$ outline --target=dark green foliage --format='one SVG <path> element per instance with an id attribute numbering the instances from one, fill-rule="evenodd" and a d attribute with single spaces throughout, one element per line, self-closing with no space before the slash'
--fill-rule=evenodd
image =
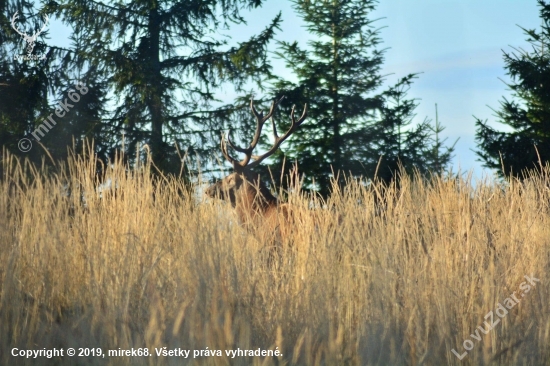
<path id="1" fill-rule="evenodd" d="M 501 175 L 512 175 L 520 176 L 525 169 L 533 169 L 550 160 L 550 56 L 548 47 L 550 43 L 550 5 L 543 1 L 539 0 L 540 14 L 543 23 L 541 31 L 523 29 L 533 47 L 529 52 L 521 49 L 511 53 L 504 53 L 505 68 L 512 81 L 507 86 L 513 91 L 513 100 L 503 98 L 500 108 L 496 113 L 497 121 L 512 128 L 512 132 L 502 132 L 489 126 L 486 121 L 476 118 L 476 139 L 479 145 L 478 155 L 487 167 L 497 169 Z"/>
<path id="2" fill-rule="evenodd" d="M 266 49 L 281 21 L 280 13 L 267 23 L 264 31 L 239 45 L 218 36 L 231 25 L 243 23 L 242 10 L 262 5 L 262 0 L 216 0 L 206 1 L 144 0 L 110 3 L 88 0 L 46 2 L 38 15 L 27 2 L 15 1 L 2 10 L 0 85 L 1 108 L 0 142 L 14 151 L 20 138 L 33 133 L 68 95 L 77 81 L 84 83 L 89 90 L 40 142 L 54 160 L 66 158 L 67 146 L 74 146 L 79 152 L 87 139 L 95 142 L 94 152 L 105 164 L 119 148 L 131 159 L 141 145 L 148 144 L 155 165 L 164 172 L 180 173 L 182 153 L 200 157 L 202 165 L 213 151 L 217 152 L 220 133 L 230 127 L 239 126 L 235 140 L 248 142 L 255 123 L 249 111 L 250 94 L 234 103 L 219 107 L 220 102 L 214 96 L 221 86 L 231 86 L 240 93 L 253 82 L 262 91 L 269 76 L 273 82 L 272 98 L 286 96 L 277 113 L 280 133 L 288 127 L 291 106 L 295 103 L 300 114 L 304 104 L 309 104 L 309 118 L 283 147 L 292 161 L 297 159 L 301 171 L 306 173 L 308 187 L 315 187 L 325 195 L 336 175 L 391 180 L 401 164 L 408 173 L 418 168 L 422 173 L 448 163 L 451 153 L 441 155 L 429 139 L 430 127 L 426 121 L 415 127 L 411 125 L 417 103 L 405 96 L 415 76 L 410 74 L 384 91 L 379 91 L 384 81 L 380 74 L 384 51 L 376 49 L 382 40 L 369 17 L 377 1 L 293 1 L 315 39 L 304 50 L 295 43 L 280 43 L 279 54 L 298 78 L 295 83 L 272 76 Z M 47 58 L 41 62 L 19 63 L 10 60 L 10 55 L 21 43 L 21 37 L 12 31 L 8 18 L 18 8 L 25 22 L 41 23 L 41 13 L 60 18 L 70 27 L 72 44 L 69 49 L 48 47 L 42 37 L 37 43 L 36 52 L 47 52 Z M 277 180 L 285 157 L 278 151 L 274 171 Z M 30 154 L 43 157 L 43 151 L 34 147 Z M 273 140 L 262 137 L 263 148 Z M 260 100 L 257 105 L 266 108 L 268 104 Z"/>
<path id="3" fill-rule="evenodd" d="M 216 110 L 212 105 L 215 101 L 214 92 L 222 83 L 231 83 L 238 91 L 247 80 L 258 80 L 270 69 L 266 59 L 266 47 L 280 21 L 280 14 L 268 23 L 264 32 L 238 45 L 229 45 L 227 41 L 216 39 L 217 32 L 231 23 L 237 24 L 245 22 L 240 14 L 242 9 L 260 6 L 261 0 L 176 1 L 172 0 L 142 0 L 109 4 L 87 0 L 74 1 L 64 0 L 47 4 L 49 9 L 80 32 L 80 40 L 87 46 L 77 48 L 78 56 L 86 59 L 90 69 L 98 69 L 114 95 L 112 114 L 108 120 L 111 137 L 117 132 L 118 148 L 122 148 L 122 133 L 125 140 L 125 148 L 132 156 L 140 144 L 148 143 L 156 166 L 165 172 L 179 172 L 181 161 L 176 146 L 192 155 L 197 154 L 204 156 L 212 150 L 212 133 L 222 129 L 229 109 Z"/>
<path id="4" fill-rule="evenodd" d="M 406 98 L 406 93 L 416 75 L 408 75 L 383 92 L 378 92 L 384 80 L 380 73 L 384 52 L 376 48 L 380 43 L 379 30 L 373 27 L 374 20 L 368 19 L 377 2 L 361 0 L 354 1 L 346 0 L 322 1 L 294 0 L 295 9 L 305 21 L 308 30 L 315 38 L 305 50 L 296 43 L 281 42 L 278 54 L 299 79 L 296 83 L 278 78 L 274 84 L 274 95 L 287 95 L 286 108 L 282 108 L 284 116 L 288 116 L 290 105 L 295 104 L 300 108 L 308 102 L 310 111 L 306 121 L 283 148 L 292 162 L 297 161 L 301 172 L 305 173 L 307 185 L 316 189 L 323 195 L 328 194 L 331 182 L 337 176 L 342 179 L 350 176 L 382 179 L 387 182 L 392 179 L 401 163 L 408 173 L 417 168 L 423 172 L 428 170 L 427 154 L 430 150 L 428 135 L 430 130 L 426 122 L 415 127 L 411 126 L 417 102 Z M 281 171 L 283 157 L 280 152 L 273 172 Z M 284 117 L 282 127 L 289 126 L 288 117 Z M 443 163 L 448 164 L 450 155 Z"/>
<path id="5" fill-rule="evenodd" d="M 431 145 L 429 151 L 425 152 L 424 158 L 426 161 L 425 167 L 431 172 L 440 175 L 444 173 L 449 163 L 452 158 L 452 154 L 455 146 L 458 141 L 458 137 L 455 141 L 452 146 L 445 146 L 446 138 L 442 140 L 440 135 L 445 129 L 439 120 L 437 104 L 435 106 L 435 113 L 436 115 L 434 124 L 429 124 L 429 129 L 432 134 L 429 138 Z"/>
<path id="6" fill-rule="evenodd" d="M 106 86 L 98 69 L 89 66 L 77 50 L 84 48 L 77 30 L 72 34 L 73 46 L 70 50 L 47 46 L 46 42 L 48 38 L 49 24 L 45 26 L 36 43 L 32 55 L 41 58 L 37 60 L 15 60 L 14 57 L 26 53 L 26 45 L 22 36 L 14 31 L 10 22 L 13 16 L 18 13 L 17 26 L 21 31 L 30 34 L 43 27 L 45 10 L 38 13 L 31 2 L 12 1 L 7 3 L 2 10 L 1 22 L 3 31 L 0 52 L 2 56 L 0 71 L 0 144 L 15 154 L 27 157 L 37 163 L 45 158 L 46 164 L 53 164 L 67 157 L 68 148 L 75 146 L 80 152 L 85 139 L 94 140 L 96 154 L 105 161 L 108 159 L 107 149 L 113 145 L 112 140 L 115 134 L 110 135 L 102 118 L 106 101 Z M 23 138 L 29 139 L 33 145 L 29 152 L 21 152 L 18 147 L 18 143 Z M 69 103 L 72 107 L 61 117 L 55 116 L 60 102 Z M 88 93 L 81 95 L 75 89 L 75 84 L 78 80 L 88 86 Z M 71 101 L 68 95 L 71 91 L 79 95 L 73 97 L 77 102 Z"/>
<path id="7" fill-rule="evenodd" d="M 23 39 L 11 26 L 11 17 L 17 12 L 19 16 L 16 24 L 23 31 L 38 30 L 44 20 L 40 17 L 29 17 L 33 9 L 31 3 L 23 1 L 15 1 L 11 2 L 2 2 L 0 9 L 0 140 L 0 146 L 4 146 L 15 154 L 28 156 L 37 162 L 42 154 L 35 148 L 27 154 L 23 154 L 18 148 L 18 141 L 29 133 L 34 130 L 35 121 L 43 112 L 49 110 L 47 105 L 49 59 L 38 61 L 18 61 L 13 58 L 26 53 L 26 45 Z M 45 30 L 39 37 L 34 48 L 34 54 L 39 54 L 46 51 L 42 41 L 49 31 Z"/>

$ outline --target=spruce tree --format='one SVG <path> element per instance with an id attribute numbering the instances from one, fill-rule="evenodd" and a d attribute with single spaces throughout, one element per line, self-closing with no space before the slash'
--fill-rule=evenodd
<path id="1" fill-rule="evenodd" d="M 429 127 L 431 134 L 429 138 L 431 142 L 431 149 L 426 153 L 425 158 L 427 158 L 427 164 L 424 166 L 431 172 L 438 175 L 442 175 L 452 159 L 454 148 L 459 139 L 458 137 L 450 147 L 445 145 L 447 138 L 442 139 L 441 134 L 446 128 L 440 123 L 437 104 L 435 104 L 435 123 L 429 123 Z"/>
<path id="2" fill-rule="evenodd" d="M 316 189 L 323 195 L 328 195 L 332 179 L 348 177 L 378 178 L 387 181 L 393 179 L 400 163 L 404 165 L 407 171 L 425 165 L 425 155 L 430 149 L 428 140 L 429 128 L 427 122 L 415 127 L 411 125 L 417 103 L 405 96 L 416 74 L 409 74 L 384 91 L 379 91 L 385 79 L 380 75 L 385 53 L 378 48 L 380 44 L 379 29 L 375 28 L 371 15 L 378 1 L 372 0 L 334 0 L 328 1 L 294 0 L 294 8 L 305 21 L 307 29 L 316 39 L 309 42 L 308 48 L 302 48 L 296 43 L 281 42 L 277 55 L 284 60 L 299 81 L 293 82 L 279 78 L 274 82 L 274 94 L 278 97 L 286 95 L 286 106 L 309 104 L 308 118 L 286 143 L 287 163 L 297 160 L 300 171 L 305 173 L 306 185 Z M 273 172 L 278 172 L 281 168 L 284 156 L 280 152 Z"/>
<path id="3" fill-rule="evenodd" d="M 495 111 L 498 122 L 511 128 L 512 132 L 502 132 L 488 125 L 487 120 L 476 119 L 476 139 L 479 145 L 478 155 L 487 167 L 498 170 L 501 175 L 512 175 L 520 176 L 525 169 L 533 169 L 550 160 L 550 56 L 548 47 L 550 39 L 550 5 L 544 1 L 538 0 L 542 22 L 541 30 L 530 30 L 522 28 L 527 36 L 527 41 L 533 46 L 529 51 L 517 49 L 513 52 L 504 52 L 505 67 L 508 71 L 511 81 L 508 86 L 512 92 L 512 99 L 502 98 L 499 110 Z"/>
<path id="4" fill-rule="evenodd" d="M 265 30 L 247 41 L 233 46 L 215 36 L 221 31 L 228 28 L 230 23 L 240 24 L 245 22 L 240 14 L 244 8 L 259 7 L 263 0 L 216 0 L 208 1 L 142 0 L 110 3 L 88 0 L 76 1 L 62 0 L 48 3 L 47 10 L 61 16 L 64 21 L 80 29 L 84 47 L 78 50 L 79 55 L 88 59 L 91 67 L 102 70 L 115 97 L 115 108 L 108 122 L 124 134 L 125 146 L 132 155 L 139 144 L 148 143 L 156 166 L 167 172 L 177 172 L 180 167 L 180 160 L 175 145 L 191 154 L 205 155 L 213 145 L 209 144 L 213 137 L 218 141 L 219 135 L 212 136 L 212 131 L 219 131 L 228 116 L 228 108 L 217 110 L 211 106 L 216 101 L 214 93 L 222 83 L 227 82 L 239 90 L 247 80 L 258 80 L 270 70 L 266 58 L 266 48 L 280 22 L 280 14 L 267 21 Z M 119 134 L 119 148 L 122 138 Z"/>
<path id="5" fill-rule="evenodd" d="M 109 148 L 113 146 L 112 134 L 104 120 L 104 107 L 107 102 L 104 77 L 97 67 L 91 67 L 86 58 L 77 53 L 86 46 L 80 44 L 78 28 L 70 36 L 74 44 L 68 49 L 48 45 L 48 37 L 51 15 L 44 9 L 36 9 L 31 2 L 14 0 L 2 4 L 0 22 L 2 29 L 0 36 L 0 99 L 0 145 L 6 147 L 11 153 L 21 155 L 39 164 L 47 156 L 46 163 L 56 165 L 58 161 L 67 158 L 68 149 L 74 145 L 80 152 L 85 139 L 94 140 L 96 155 L 104 161 L 108 160 Z M 27 45 L 20 33 L 31 35 L 38 33 L 32 53 L 35 58 L 24 58 Z M 77 83 L 87 86 L 87 92 L 83 95 L 74 90 Z M 60 109 L 60 103 L 66 106 Z"/>
<path id="6" fill-rule="evenodd" d="M 25 145 L 18 145 L 22 138 L 34 130 L 36 120 L 44 113 L 49 110 L 48 101 L 50 58 L 43 60 L 20 60 L 16 58 L 25 55 L 27 45 L 22 36 L 13 29 L 12 22 L 20 32 L 27 32 L 31 35 L 42 28 L 44 20 L 40 14 L 36 14 L 32 4 L 26 1 L 8 1 L 0 3 L 0 144 L 0 149 L 5 146 L 11 153 L 29 157 L 36 162 L 40 161 L 40 150 L 35 147 L 28 151 Z M 42 54 L 46 51 L 44 40 L 48 33 L 47 27 L 37 38 L 33 50 L 33 55 Z"/>

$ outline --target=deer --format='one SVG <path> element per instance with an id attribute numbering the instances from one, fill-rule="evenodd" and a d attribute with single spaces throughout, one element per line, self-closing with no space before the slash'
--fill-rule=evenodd
<path id="1" fill-rule="evenodd" d="M 38 37 L 45 29 L 49 21 L 47 14 L 43 18 L 44 22 L 41 29 L 33 34 L 32 36 L 27 35 L 25 32 L 21 32 L 17 27 L 15 23 L 19 16 L 17 11 L 15 13 L 11 19 L 11 23 L 12 27 L 18 34 L 22 36 L 27 44 L 27 55 L 29 56 L 31 55 L 35 45 L 35 43 Z"/>
<path id="2" fill-rule="evenodd" d="M 291 126 L 282 136 L 278 135 L 273 115 L 283 96 L 279 101 L 273 101 L 270 110 L 266 115 L 256 110 L 252 99 L 250 103 L 250 108 L 256 120 L 256 130 L 251 142 L 247 148 L 243 148 L 233 143 L 228 133 L 227 140 L 222 132 L 221 141 L 221 151 L 226 160 L 231 163 L 234 172 L 210 186 L 204 192 L 209 197 L 229 201 L 236 212 L 240 224 L 250 231 L 261 233 L 263 241 L 274 246 L 280 246 L 283 238 L 292 226 L 291 222 L 292 210 L 289 204 L 281 203 L 270 191 L 259 175 L 253 172 L 254 168 L 258 166 L 267 158 L 274 154 L 284 141 L 294 133 L 307 117 L 307 104 L 305 104 L 302 114 L 297 120 L 295 116 L 295 104 L 290 112 Z M 253 155 L 253 151 L 256 147 L 259 141 L 263 126 L 271 118 L 274 137 L 274 143 L 268 151 L 261 155 Z M 246 155 L 242 160 L 235 159 L 229 154 L 228 146 L 235 151 Z"/>

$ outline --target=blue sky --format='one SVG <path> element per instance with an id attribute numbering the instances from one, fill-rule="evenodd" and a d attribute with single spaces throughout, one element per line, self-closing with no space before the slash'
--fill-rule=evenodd
<path id="1" fill-rule="evenodd" d="M 511 80 L 507 77 L 501 51 L 512 52 L 511 46 L 529 49 L 525 34 L 517 25 L 527 29 L 540 27 L 539 9 L 535 0 L 429 0 L 415 1 L 383 0 L 378 9 L 388 27 L 382 33 L 385 43 L 392 48 L 388 51 L 385 70 L 396 75 L 419 71 L 423 72 L 411 90 L 410 95 L 421 100 L 418 110 L 418 118 L 428 116 L 434 119 L 434 103 L 438 104 L 439 118 L 447 128 L 445 132 L 453 142 L 459 136 L 454 164 L 466 169 L 475 169 L 477 175 L 481 174 L 481 164 L 471 150 L 476 148 L 474 139 L 475 127 L 473 115 L 480 118 L 496 121 L 489 106 L 497 110 L 503 97 L 510 95 L 504 82 Z M 495 122 L 494 126 L 503 126 Z"/>
<path id="2" fill-rule="evenodd" d="M 448 138 L 447 142 L 452 144 L 458 137 L 453 165 L 456 171 L 460 165 L 461 171 L 473 169 L 476 176 L 481 177 L 482 167 L 475 154 L 475 120 L 473 116 L 489 120 L 493 126 L 503 126 L 495 122 L 494 113 L 489 107 L 498 109 L 503 96 L 511 95 L 503 81 L 508 81 L 501 51 L 513 52 L 512 47 L 530 49 L 525 35 L 518 25 L 528 29 L 540 27 L 539 9 L 536 0 L 381 0 L 371 19 L 382 18 L 375 24 L 381 28 L 382 47 L 387 49 L 382 74 L 389 74 L 386 82 L 391 83 L 410 73 L 421 73 L 409 92 L 409 97 L 419 99 L 416 121 L 422 121 L 426 117 L 435 120 L 435 104 L 438 103 L 439 119 L 446 128 L 443 135 Z M 283 31 L 278 34 L 278 40 L 297 41 L 304 46 L 310 37 L 303 27 L 303 22 L 296 16 L 289 1 L 275 1 L 271 0 L 261 9 L 253 11 L 247 27 L 240 27 L 237 33 L 243 35 L 260 31 L 270 18 L 280 10 L 283 12 Z M 275 63 L 281 75 L 286 72 L 280 63 Z"/>
<path id="3" fill-rule="evenodd" d="M 500 80 L 508 81 L 501 51 L 513 52 L 512 47 L 530 49 L 525 35 L 518 25 L 528 29 L 541 27 L 536 0 L 381 0 L 376 11 L 372 15 L 372 19 L 381 18 L 375 25 L 381 28 L 382 47 L 387 49 L 381 74 L 388 75 L 387 82 L 392 83 L 409 73 L 421 73 L 409 92 L 409 97 L 419 99 L 416 121 L 422 121 L 426 117 L 435 120 L 435 104 L 438 103 L 439 119 L 446 128 L 444 134 L 449 144 L 458 138 L 453 165 L 456 171 L 460 165 L 461 171 L 473 169 L 476 176 L 480 177 L 482 173 L 481 163 L 476 161 L 474 136 L 475 132 L 474 116 L 494 122 L 494 113 L 489 107 L 498 109 L 501 98 L 510 95 L 504 82 Z M 268 0 L 263 7 L 244 14 L 248 22 L 246 26 L 233 27 L 229 34 L 237 42 L 261 31 L 278 11 L 282 11 L 283 17 L 282 31 L 276 35 L 277 40 L 296 41 L 305 46 L 310 37 L 288 0 Z M 67 34 L 66 29 L 53 20 L 50 25 L 51 44 L 58 44 Z M 274 61 L 274 67 L 278 74 L 291 76 L 280 61 Z M 492 123 L 495 127 L 501 124 Z"/>

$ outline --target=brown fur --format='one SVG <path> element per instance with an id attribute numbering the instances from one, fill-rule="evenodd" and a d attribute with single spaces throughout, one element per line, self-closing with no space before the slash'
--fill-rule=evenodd
<path id="1" fill-rule="evenodd" d="M 273 196 L 267 187 L 260 181 L 258 176 L 250 172 L 239 173 L 235 172 L 207 188 L 205 194 L 212 198 L 218 198 L 230 202 L 237 214 L 240 224 L 248 231 L 254 234 L 265 246 L 273 248 L 280 248 L 292 229 L 292 222 L 290 206 L 288 204 L 280 203 L 277 198 Z"/>
<path id="2" fill-rule="evenodd" d="M 291 126 L 282 136 L 278 135 L 274 120 L 272 124 L 275 141 L 272 147 L 265 153 L 259 156 L 253 155 L 253 151 L 259 141 L 263 125 L 272 117 L 280 100 L 272 103 L 269 113 L 265 116 L 256 110 L 251 99 L 251 110 L 257 121 L 256 129 L 252 141 L 248 147 L 244 148 L 234 145 L 228 137 L 227 142 L 222 134 L 221 146 L 222 154 L 233 166 L 235 172 L 209 187 L 205 192 L 210 197 L 229 201 L 235 209 L 241 224 L 248 230 L 254 232 L 259 241 L 271 247 L 280 247 L 284 240 L 288 238 L 289 230 L 292 230 L 291 210 L 287 204 L 279 204 L 277 198 L 272 195 L 266 185 L 262 183 L 259 176 L 253 173 L 252 169 L 274 153 L 279 147 L 300 125 L 305 120 L 307 113 L 307 105 L 305 105 L 301 116 L 297 121 L 294 115 L 294 105 L 291 111 Z M 228 146 L 241 153 L 245 154 L 245 158 L 240 161 L 230 156 Z"/>

